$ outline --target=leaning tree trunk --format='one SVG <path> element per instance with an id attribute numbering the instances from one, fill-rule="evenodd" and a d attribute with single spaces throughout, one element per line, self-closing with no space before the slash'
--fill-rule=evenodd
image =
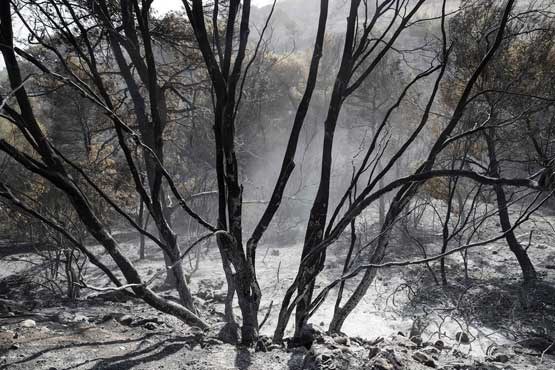
<path id="1" fill-rule="evenodd" d="M 171 226 L 171 214 L 165 202 L 165 193 L 161 185 L 162 178 L 160 165 L 154 161 L 145 150 L 144 156 L 146 165 L 148 181 L 151 189 L 156 189 L 152 191 L 152 217 L 157 227 L 160 239 L 164 241 L 166 247 L 163 252 L 167 271 L 166 278 L 164 285 L 175 288 L 180 298 L 181 303 L 191 311 L 196 312 L 194 305 L 193 298 L 185 278 L 182 261 L 180 257 L 181 251 L 177 240 L 177 236 Z M 153 142 L 147 143 L 157 148 L 157 155 L 159 160 L 163 165 L 163 149 L 160 143 Z M 146 133 L 151 130 L 145 130 Z"/>
<path id="2" fill-rule="evenodd" d="M 532 285 L 537 279 L 537 275 L 534 267 L 526 251 L 518 241 L 514 233 L 513 227 L 510 218 L 507 199 L 504 189 L 501 185 L 495 185 L 494 188 L 496 195 L 500 224 L 508 246 L 515 256 L 519 264 L 522 271 L 523 281 L 525 285 Z M 490 176 L 499 178 L 501 173 L 496 151 L 495 138 L 495 130 L 489 129 L 484 135 L 486 139 L 490 164 Z"/>
<path id="3" fill-rule="evenodd" d="M 341 307 L 338 305 L 335 310 L 328 330 L 332 333 L 339 333 L 345 321 L 348 316 L 360 302 L 374 280 L 378 271 L 378 268 L 370 268 L 366 270 L 360 283 L 344 305 Z M 368 262 L 370 264 L 377 264 L 381 262 L 387 249 L 392 228 L 398 215 L 404 208 L 398 201 L 397 196 L 392 202 L 381 229 L 381 233 L 377 241 L 376 247 Z"/>
<path id="4" fill-rule="evenodd" d="M 186 307 L 162 298 L 152 291 L 141 278 L 137 270 L 128 258 L 121 253 L 119 245 L 109 232 L 106 226 L 101 223 L 90 202 L 76 180 L 69 175 L 61 157 L 49 141 L 35 117 L 32 104 L 25 90 L 13 42 L 13 33 L 10 2 L 4 1 L 0 3 L 0 50 L 4 59 L 11 87 L 17 101 L 18 110 L 3 107 L 13 121 L 24 134 L 25 139 L 35 150 L 42 161 L 36 160 L 18 150 L 4 140 L 0 139 L 0 149 L 28 170 L 49 181 L 66 195 L 76 213 L 88 231 L 105 249 L 110 255 L 136 295 L 155 308 L 166 313 L 172 314 L 190 325 L 195 325 L 205 330 L 209 326 L 197 315 Z M 116 132 L 125 154 L 129 158 L 130 152 L 120 127 L 116 125 Z M 134 166 L 130 166 L 135 179 L 139 178 Z M 112 108 L 111 101 L 107 99 L 108 110 Z M 165 234 L 166 239 L 170 234 Z"/>
<path id="5" fill-rule="evenodd" d="M 109 13 L 106 1 L 101 1 L 99 15 L 109 30 L 108 35 L 111 48 L 134 105 L 136 118 L 142 140 L 146 145 L 143 149 L 143 154 L 151 198 L 149 210 L 156 225 L 160 238 L 165 243 L 164 254 L 167 270 L 166 284 L 176 288 L 182 303 L 191 311 L 195 312 L 192 296 L 186 282 L 180 257 L 180 250 L 175 233 L 171 227 L 171 213 L 167 208 L 163 185 L 164 147 L 164 132 L 168 119 L 168 109 L 165 94 L 158 81 L 158 75 L 150 31 L 148 7 L 140 9 L 134 8 L 132 2 L 126 1 L 121 1 L 122 29 L 126 38 L 126 42 L 122 42 L 122 38 L 115 35 L 120 31 L 115 30 L 111 21 L 106 17 Z M 124 54 L 123 49 L 127 52 L 127 55 L 136 71 L 136 75 L 132 70 Z M 147 98 L 142 94 L 141 87 L 146 90 Z M 138 85 L 135 75 L 139 78 L 143 86 Z M 147 201 L 142 194 L 143 201 Z"/>
<path id="6" fill-rule="evenodd" d="M 526 251 L 518 241 L 512 229 L 512 226 L 509 215 L 506 197 L 503 187 L 499 185 L 494 187 L 495 189 L 499 211 L 500 225 L 501 223 L 502 230 L 505 234 L 505 238 L 510 249 L 514 254 L 517 259 L 522 271 L 523 279 L 525 285 L 533 284 L 537 279 L 537 275 L 534 267 Z"/>

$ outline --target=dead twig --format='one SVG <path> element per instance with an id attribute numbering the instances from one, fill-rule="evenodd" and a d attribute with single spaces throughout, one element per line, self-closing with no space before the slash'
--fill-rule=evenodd
<path id="1" fill-rule="evenodd" d="M 264 317 L 262 321 L 259 326 L 259 330 L 261 329 L 266 322 L 269 317 L 270 314 L 273 307 L 273 305 L 274 301 L 272 300 Z"/>
<path id="2" fill-rule="evenodd" d="M 542 364 L 544 357 L 545 354 L 555 345 L 555 341 L 554 341 L 543 351 L 542 352 L 540 358 L 540 364 Z"/>
<path id="3" fill-rule="evenodd" d="M 143 287 L 145 285 L 144 283 L 136 284 L 137 283 L 131 284 L 127 284 L 117 287 L 106 287 L 104 288 L 91 286 L 89 285 L 82 279 L 78 284 L 78 282 L 74 282 L 73 284 L 80 287 L 80 288 L 84 288 L 99 292 L 108 292 L 121 291 L 125 290 L 129 288 L 139 287 Z"/>

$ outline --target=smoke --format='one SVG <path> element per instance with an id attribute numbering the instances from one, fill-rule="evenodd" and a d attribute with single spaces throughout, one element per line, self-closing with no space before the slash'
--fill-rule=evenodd
<path id="1" fill-rule="evenodd" d="M 257 62 L 262 66 L 249 77 L 257 98 L 243 105 L 238 127 L 244 136 L 239 138 L 244 188 L 244 218 L 247 232 L 252 229 L 263 211 L 277 179 L 297 106 L 303 91 L 313 46 L 319 9 L 319 1 L 282 1 L 277 5 L 266 41 L 267 47 Z M 351 183 L 353 172 L 358 168 L 384 117 L 410 79 L 429 66 L 437 51 L 430 41 L 438 31 L 438 22 L 423 22 L 415 26 L 395 43 L 396 50 L 416 50 L 412 52 L 391 51 L 357 91 L 345 101 L 337 126 L 334 139 L 330 204 L 329 209 L 331 213 Z M 343 48 L 343 39 L 349 2 L 338 0 L 331 2 L 325 44 L 317 86 L 304 126 L 295 158 L 296 167 L 287 187 L 282 205 L 266 236 L 266 240 L 301 241 L 320 178 L 324 124 Z M 393 113 L 376 141 L 376 148 L 370 158 L 382 157 L 377 164 L 371 161 L 360 181 L 360 186 L 366 184 L 371 174 L 376 175 L 388 162 L 419 122 L 420 113 L 428 95 L 421 92 L 428 91 L 434 75 L 416 84 L 409 92 L 406 99 Z M 422 139 L 416 141 L 407 151 L 406 159 L 397 160 L 384 179 L 385 184 L 395 177 L 407 174 L 423 160 L 431 133 L 425 130 Z M 420 18 L 427 18 L 441 10 L 441 0 L 421 10 Z M 261 25 L 270 10 L 264 8 L 252 12 L 254 21 Z M 389 20 L 386 16 L 376 27 L 377 32 L 385 28 Z"/>

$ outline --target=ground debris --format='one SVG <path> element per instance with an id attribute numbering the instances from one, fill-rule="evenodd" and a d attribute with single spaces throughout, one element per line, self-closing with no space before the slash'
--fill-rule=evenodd
<path id="1" fill-rule="evenodd" d="M 422 351 L 417 351 L 412 354 L 412 358 L 421 363 L 427 366 L 434 368 L 436 367 L 436 364 L 434 360 L 425 353 Z"/>
<path id="2" fill-rule="evenodd" d="M 37 326 L 35 321 L 30 319 L 25 319 L 27 320 L 23 320 L 20 324 L 20 327 L 27 328 L 35 328 Z"/>

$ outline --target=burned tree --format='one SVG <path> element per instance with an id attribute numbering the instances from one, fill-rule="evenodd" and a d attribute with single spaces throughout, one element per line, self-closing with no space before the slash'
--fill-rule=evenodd
<path id="1" fill-rule="evenodd" d="M 262 292 L 257 278 L 257 249 L 287 195 L 286 189 L 294 173 L 303 131 L 317 100 L 325 103 L 324 118 L 314 118 L 318 146 L 316 187 L 306 214 L 303 244 L 296 276 L 284 295 L 273 340 L 281 343 L 292 314 L 297 338 L 334 286 L 341 288 L 329 330 L 338 333 L 349 314 L 359 304 L 380 268 L 441 261 L 449 255 L 487 242 L 473 241 L 450 250 L 449 216 L 444 223 L 442 251 L 414 262 L 383 262 L 395 227 L 427 182 L 446 183 L 450 209 L 458 186 L 464 181 L 497 190 L 499 214 L 507 221 L 502 193 L 508 186 L 547 191 L 547 185 L 525 170 L 508 176 L 499 169 L 496 150 L 501 141 L 495 127 L 467 125 L 473 109 L 482 103 L 483 82 L 495 64 L 513 23 L 521 18 L 513 0 L 506 1 L 492 20 L 492 30 L 481 36 L 486 47 L 476 51 L 476 60 L 461 77 L 447 105 L 443 100 L 457 49 L 447 28 L 453 14 L 447 11 L 447 1 L 442 1 L 439 13 L 429 19 L 421 16 L 430 1 L 386 0 L 374 2 L 349 0 L 337 71 L 332 68 L 329 98 L 318 89 L 323 80 L 322 57 L 329 51 L 326 39 L 330 2 L 320 0 L 318 23 L 299 99 L 291 99 L 295 106 L 268 197 L 247 238 L 244 213 L 244 165 L 237 133 L 249 79 L 277 3 L 270 7 L 257 39 L 251 36 L 251 1 L 182 1 L 186 14 L 156 17 L 151 1 L 136 0 L 81 2 L 52 0 L 27 3 L 37 22 L 26 22 L 25 10 L 5 1 L 1 6 L 1 48 L 7 68 L 9 87 L 2 97 L 2 116 L 14 126 L 33 150 L 27 154 L 3 138 L 0 149 L 24 170 L 48 181 L 71 206 L 90 235 L 105 248 L 127 282 L 109 275 L 118 290 L 128 289 L 154 307 L 201 328 L 208 327 L 194 306 L 181 261 L 199 242 L 215 236 L 227 283 L 225 318 L 231 328 L 236 326 L 232 300 L 237 296 L 242 318 L 242 339 L 245 344 L 255 343 L 259 335 L 259 311 Z M 81 164 L 65 155 L 38 121 L 27 84 L 33 76 L 24 77 L 22 66 L 89 101 L 102 113 L 110 138 L 102 138 L 114 147 L 111 156 L 128 182 L 130 204 L 119 203 L 107 189 L 113 182 L 101 183 Z M 149 287 L 153 281 L 142 278 L 92 204 L 92 194 L 128 227 L 164 252 L 168 277 L 178 289 L 181 305 L 162 298 Z M 367 115 L 368 139 L 362 143 L 348 178 L 337 187 L 333 180 L 348 173 L 334 168 L 339 129 L 346 111 L 371 101 L 358 115 Z M 379 234 L 363 262 L 352 263 L 358 217 L 379 202 Z M 350 238 L 342 274 L 334 283 L 318 292 L 317 281 L 327 262 L 327 251 L 350 226 Z M 469 166 L 467 140 L 477 133 L 489 141 L 489 166 Z M 174 225 L 180 220 L 179 211 L 207 233 L 183 251 Z M 13 206 L 64 233 L 63 226 L 24 203 L 3 183 L 0 195 Z M 216 197 L 217 216 L 193 208 L 195 196 L 183 190 L 193 188 Z M 19 18 L 29 33 L 33 46 L 22 50 L 14 42 L 11 18 Z M 425 43 L 403 48 L 407 33 L 426 22 L 433 29 Z M 549 155 L 530 124 L 529 137 L 543 157 L 544 167 L 552 170 Z M 67 238 L 107 275 L 110 270 L 65 230 Z M 346 297 L 346 280 L 364 274 L 350 297 Z M 384 79 L 394 79 L 395 91 L 379 91 Z M 508 222 L 500 230 L 507 239 L 518 223 Z M 179 131 L 172 125 L 179 120 L 191 123 L 189 131 Z M 202 154 L 192 151 L 194 138 L 202 138 Z M 196 108 L 203 108 L 203 125 L 193 121 Z M 189 151 L 178 152 L 172 144 L 182 139 Z M 404 74 L 402 65 L 421 58 L 426 62 L 414 63 Z M 195 173 L 186 165 L 202 161 Z M 149 231 L 147 217 L 152 219 L 155 231 Z M 512 93 L 505 89 L 495 93 L 506 97 Z M 438 114 L 435 109 L 444 104 L 446 113 Z M 377 99 L 382 93 L 388 96 L 379 104 Z M 198 177 L 187 187 L 189 175 Z M 95 141 L 86 129 L 87 142 Z"/>

